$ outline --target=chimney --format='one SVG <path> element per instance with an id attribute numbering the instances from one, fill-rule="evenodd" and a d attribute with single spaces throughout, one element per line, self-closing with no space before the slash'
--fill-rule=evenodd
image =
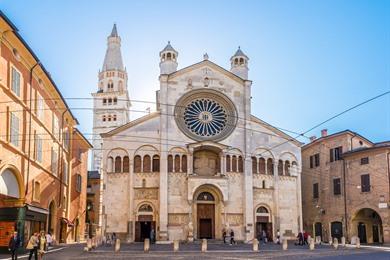
<path id="1" fill-rule="evenodd" d="M 311 135 L 310 140 L 312 143 L 315 139 L 316 141 L 316 136 L 312 136 Z"/>
<path id="2" fill-rule="evenodd" d="M 328 135 L 327 130 L 328 129 L 324 129 L 322 130 L 321 131 L 321 137 L 326 137 Z"/>

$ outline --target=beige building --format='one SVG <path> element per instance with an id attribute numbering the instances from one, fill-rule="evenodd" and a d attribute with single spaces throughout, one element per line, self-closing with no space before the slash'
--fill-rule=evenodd
<path id="1" fill-rule="evenodd" d="M 390 215 L 389 202 L 390 196 L 389 164 L 390 142 L 373 143 L 357 133 L 348 130 L 329 135 L 324 129 L 319 139 L 312 138 L 311 142 L 302 147 L 302 158 L 303 164 L 302 173 L 303 223 L 306 230 L 313 235 L 322 237 L 322 241 L 329 241 L 331 236 L 340 238 L 344 236 L 353 243 L 355 237 L 359 237 L 362 243 L 390 243 Z"/>
<path id="2" fill-rule="evenodd" d="M 201 238 L 221 239 L 223 229 L 234 231 L 236 240 L 250 241 L 264 230 L 272 241 L 278 229 L 284 237 L 295 237 L 302 226 L 300 173 L 301 169 L 300 144 L 289 136 L 251 114 L 251 93 L 252 83 L 248 78 L 248 58 L 240 49 L 230 58 L 231 68 L 227 70 L 210 61 L 207 53 L 199 62 L 178 70 L 178 53 L 169 43 L 160 53 L 160 87 L 156 94 L 157 111 L 112 129 L 114 116 L 123 119 L 122 109 L 118 109 L 118 116 L 111 108 L 127 104 L 118 97 L 116 104 L 107 105 L 107 97 L 112 98 L 125 92 L 115 80 L 105 79 L 108 83 L 99 85 L 98 95 L 94 93 L 97 114 L 94 125 L 99 127 L 98 132 L 107 125 L 107 132 L 101 134 L 102 140 L 101 155 L 96 154 L 95 162 L 101 161 L 102 195 L 101 223 L 104 234 L 115 234 L 128 241 L 141 241 L 149 236 L 152 228 L 156 230 L 157 240 L 163 241 L 176 239 L 190 241 Z M 105 57 L 111 63 L 102 67 L 110 70 L 99 72 L 106 77 L 116 77 L 122 73 L 122 59 L 114 59 Z M 112 37 L 119 37 L 116 31 L 109 36 L 109 49 L 112 42 L 120 42 Z M 112 121 L 106 121 L 109 115 Z"/>

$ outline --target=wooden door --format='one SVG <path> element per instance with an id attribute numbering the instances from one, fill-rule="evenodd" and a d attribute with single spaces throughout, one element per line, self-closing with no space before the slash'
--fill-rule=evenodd
<path id="1" fill-rule="evenodd" d="M 135 241 L 138 242 L 142 242 L 141 239 L 141 225 L 140 221 L 136 221 L 135 226 Z"/>
<path id="2" fill-rule="evenodd" d="M 215 232 L 215 208 L 214 204 L 197 204 L 197 211 L 198 233 L 198 238 L 214 238 Z"/>

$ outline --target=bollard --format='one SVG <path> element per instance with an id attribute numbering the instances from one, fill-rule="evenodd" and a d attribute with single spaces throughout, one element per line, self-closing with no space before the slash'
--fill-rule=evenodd
<path id="1" fill-rule="evenodd" d="M 178 252 L 179 250 L 179 241 L 178 240 L 174 240 L 173 243 L 173 250 L 174 252 Z"/>
<path id="2" fill-rule="evenodd" d="M 338 240 L 339 239 L 335 238 L 334 237 L 333 244 L 334 249 L 336 249 L 337 251 L 338 247 Z"/>
<path id="3" fill-rule="evenodd" d="M 356 239 L 356 248 L 360 249 L 360 239 L 358 236 Z"/>
<path id="4" fill-rule="evenodd" d="M 201 248 L 201 252 L 207 252 L 207 239 L 203 239 L 202 242 Z"/>
<path id="5" fill-rule="evenodd" d="M 150 241 L 147 237 L 144 241 L 144 252 L 149 252 L 150 248 Z"/>
<path id="6" fill-rule="evenodd" d="M 341 244 L 344 248 L 346 245 L 346 240 L 344 236 L 341 238 Z"/>
<path id="7" fill-rule="evenodd" d="M 259 243 L 257 239 L 255 238 L 253 241 L 253 251 L 257 252 L 259 249 Z"/>
<path id="8" fill-rule="evenodd" d="M 310 240 L 309 248 L 310 250 L 314 250 L 315 248 L 315 241 L 312 237 Z"/>
<path id="9" fill-rule="evenodd" d="M 121 247 L 120 240 L 121 239 L 116 239 L 115 242 L 115 252 L 119 252 L 120 250 L 120 245 Z"/>
<path id="10" fill-rule="evenodd" d="M 288 240 L 287 239 L 283 239 L 283 245 L 282 246 L 283 250 L 287 250 L 288 248 Z"/>
<path id="11" fill-rule="evenodd" d="M 87 240 L 87 245 L 88 251 L 91 251 L 92 247 L 92 241 L 89 237 Z"/>

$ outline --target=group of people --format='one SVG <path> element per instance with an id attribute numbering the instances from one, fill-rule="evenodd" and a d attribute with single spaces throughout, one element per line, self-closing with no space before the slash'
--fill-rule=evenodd
<path id="1" fill-rule="evenodd" d="M 232 229 L 230 232 L 230 245 L 236 244 L 236 242 L 234 238 L 234 232 Z M 227 233 L 228 232 L 224 229 L 222 233 L 223 233 L 223 241 L 225 245 L 226 243 Z"/>
<path id="2" fill-rule="evenodd" d="M 309 234 L 305 231 L 301 232 L 299 232 L 297 236 L 297 240 L 298 240 L 295 244 L 295 245 L 299 245 L 303 246 L 304 245 L 308 245 L 308 240 Z"/>
<path id="3" fill-rule="evenodd" d="M 48 251 L 48 247 L 50 246 L 52 242 L 52 238 L 50 233 L 45 234 L 45 233 L 46 232 L 42 231 L 40 233 L 36 232 L 33 233 L 28 242 L 25 249 L 29 250 L 29 260 L 31 260 L 33 255 L 35 260 L 42 259 L 43 259 L 43 255 Z M 8 248 L 11 254 L 11 259 L 13 260 L 17 260 L 18 255 L 18 251 L 21 246 L 21 240 L 19 236 L 17 231 L 15 231 L 11 237 L 9 241 L 9 245 Z"/>

